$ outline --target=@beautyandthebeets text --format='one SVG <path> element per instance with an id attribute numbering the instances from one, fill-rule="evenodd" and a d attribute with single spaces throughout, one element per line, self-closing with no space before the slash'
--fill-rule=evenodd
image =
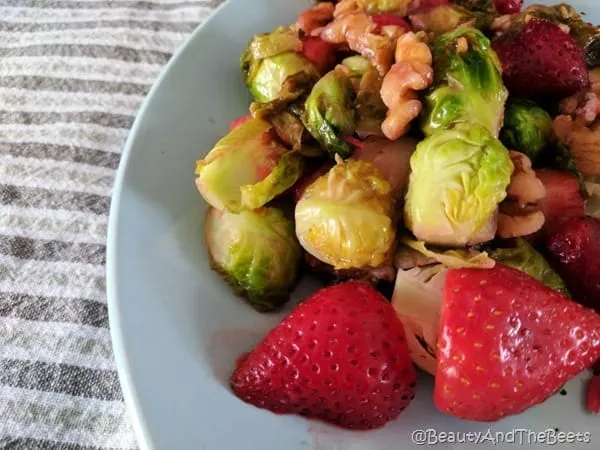
<path id="1" fill-rule="evenodd" d="M 411 437 L 414 444 L 421 446 L 433 446 L 440 444 L 468 443 L 477 445 L 482 444 L 490 444 L 494 445 L 503 444 L 512 444 L 516 446 L 523 446 L 539 444 L 545 444 L 549 446 L 575 444 L 591 444 L 591 432 L 571 432 L 561 431 L 554 429 L 548 429 L 541 431 L 535 431 L 528 429 L 515 429 L 508 431 L 493 431 L 489 429 L 485 431 L 461 432 L 452 431 L 446 432 L 436 430 L 432 428 L 414 430 Z"/>

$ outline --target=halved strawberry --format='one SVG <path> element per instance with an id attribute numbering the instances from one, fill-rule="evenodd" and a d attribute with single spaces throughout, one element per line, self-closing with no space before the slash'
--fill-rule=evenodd
<path id="1" fill-rule="evenodd" d="M 408 405 L 415 395 L 416 375 L 409 356 L 403 328 L 391 304 L 374 289 L 363 283 L 350 282 L 323 289 L 302 303 L 276 327 L 266 337 L 249 355 L 240 361 L 231 379 L 231 386 L 236 395 L 244 401 L 277 413 L 298 414 L 323 420 L 348 428 L 359 429 L 377 428 L 396 418 Z"/>
<path id="2" fill-rule="evenodd" d="M 395 14 L 389 13 L 384 14 L 380 14 L 372 16 L 373 23 L 379 27 L 390 26 L 390 25 L 402 27 L 405 31 L 411 31 L 410 25 L 401 17 Z"/>
<path id="3" fill-rule="evenodd" d="M 519 13 L 523 5 L 523 0 L 494 0 L 494 6 L 497 12 L 501 14 L 514 14 Z"/>
<path id="4" fill-rule="evenodd" d="M 589 82 L 588 72 L 583 51 L 574 39 L 557 25 L 544 19 L 532 18 L 521 30 L 514 32 L 507 32 L 493 42 L 493 48 L 496 52 L 502 64 L 504 81 L 511 94 L 532 97 L 545 97 L 562 98 L 578 92 L 588 86 Z"/>
<path id="5" fill-rule="evenodd" d="M 546 190 L 546 196 L 538 202 L 545 217 L 545 223 L 544 230 L 548 231 L 557 226 L 564 221 L 574 217 L 579 217 L 584 215 L 584 200 L 581 194 L 579 181 L 573 176 L 565 172 L 559 171 L 552 169 L 538 169 L 535 174 L 543 184 Z"/>
<path id="6" fill-rule="evenodd" d="M 317 68 L 323 73 L 327 72 L 335 63 L 335 45 L 325 41 L 318 37 L 312 36 L 305 36 L 301 38 L 303 44 L 302 55 L 310 61 L 314 63 Z"/>
<path id="7" fill-rule="evenodd" d="M 446 279 L 438 342 L 434 400 L 438 409 L 459 418 L 480 421 L 495 421 L 507 416 L 519 413 L 546 400 L 571 378 L 593 364 L 600 355 L 600 315 L 570 300 L 520 271 L 499 264 L 493 269 L 468 269 L 450 270 Z"/>
<path id="8" fill-rule="evenodd" d="M 600 219 L 586 216 L 578 216 L 569 219 L 553 229 L 546 239 L 545 246 L 548 259 L 555 269 L 564 280 L 574 299 L 586 306 L 600 311 Z"/>

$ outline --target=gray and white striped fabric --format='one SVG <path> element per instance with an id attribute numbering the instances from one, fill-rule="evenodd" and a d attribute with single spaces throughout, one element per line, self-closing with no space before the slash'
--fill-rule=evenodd
<path id="1" fill-rule="evenodd" d="M 196 0 L 0 0 L 0 449 L 135 449 L 136 444 L 122 399 L 111 348 L 105 292 L 105 243 L 110 195 L 124 140 L 143 98 L 172 53 L 199 23 L 203 22 L 220 1 Z"/>

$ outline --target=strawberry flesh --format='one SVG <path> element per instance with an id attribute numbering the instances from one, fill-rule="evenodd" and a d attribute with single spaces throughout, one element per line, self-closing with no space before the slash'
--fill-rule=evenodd
<path id="1" fill-rule="evenodd" d="M 235 394 L 245 402 L 281 414 L 298 414 L 318 419 L 351 429 L 369 429 L 381 427 L 398 416 L 415 397 L 416 373 L 411 362 L 403 328 L 391 304 L 374 289 L 364 283 L 348 282 L 320 290 L 300 305 L 277 326 L 266 337 L 246 358 L 240 361 L 231 378 L 231 386 Z"/>
<path id="2" fill-rule="evenodd" d="M 325 41 L 318 37 L 312 36 L 305 36 L 301 38 L 303 44 L 302 55 L 311 62 L 323 73 L 324 73 L 335 64 L 335 45 Z"/>
<path id="3" fill-rule="evenodd" d="M 565 97 L 573 94 L 587 87 L 589 82 L 588 72 L 583 51 L 574 39 L 557 25 L 544 19 L 533 18 L 519 31 L 515 33 L 508 32 L 495 40 L 492 45 L 502 64 L 504 81 L 511 94 L 532 97 Z"/>
<path id="4" fill-rule="evenodd" d="M 514 14 L 519 13 L 523 5 L 523 0 L 494 0 L 494 6 L 496 10 L 499 14 Z"/>
<path id="5" fill-rule="evenodd" d="M 535 171 L 537 177 L 543 184 L 546 191 L 546 196 L 542 199 L 538 203 L 545 217 L 545 230 L 549 231 L 572 217 L 579 217 L 584 215 L 584 200 L 581 194 L 579 181 L 573 176 L 565 172 L 559 171 L 552 169 L 539 169 Z"/>
<path id="6" fill-rule="evenodd" d="M 600 355 L 600 315 L 570 300 L 520 271 L 498 264 L 494 269 L 454 269 L 449 271 L 445 285 L 438 343 L 434 400 L 438 409 L 459 418 L 480 421 L 495 421 L 523 411 L 546 400 L 571 378 L 593 364 Z"/>
<path id="7" fill-rule="evenodd" d="M 586 394 L 586 407 L 589 412 L 594 413 L 600 413 L 600 376 L 593 376 L 589 381 L 587 385 Z"/>
<path id="8" fill-rule="evenodd" d="M 404 29 L 405 32 L 411 31 L 410 25 L 401 17 L 395 14 L 389 13 L 385 13 L 372 16 L 372 20 L 375 25 L 380 28 L 386 26 L 398 26 Z"/>
<path id="9" fill-rule="evenodd" d="M 546 254 L 549 261 L 564 280 L 574 299 L 584 305 L 594 309 L 600 312 L 600 219 L 586 216 L 581 217 L 573 217 L 555 229 L 551 235 L 546 239 Z"/>

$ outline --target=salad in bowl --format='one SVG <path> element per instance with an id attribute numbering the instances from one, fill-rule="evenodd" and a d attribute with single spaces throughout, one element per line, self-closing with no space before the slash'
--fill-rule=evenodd
<path id="1" fill-rule="evenodd" d="M 593 366 L 600 357 L 600 29 L 567 4 L 523 6 L 520 0 L 345 0 L 315 3 L 294 22 L 251 37 L 240 57 L 240 74 L 253 99 L 247 116 L 234 120 L 229 131 L 196 166 L 195 184 L 210 207 L 205 220 L 205 240 L 212 267 L 258 315 L 283 308 L 301 276 L 315 276 L 325 286 L 297 305 L 251 352 L 240 356 L 229 381 L 232 392 L 244 402 L 282 414 L 297 414 L 352 429 L 375 429 L 399 417 L 417 394 L 416 369 L 435 376 L 434 403 L 441 412 L 465 420 L 498 421 L 544 402 L 572 378 Z M 586 409 L 600 413 L 600 380 L 593 376 L 588 387 Z"/>

